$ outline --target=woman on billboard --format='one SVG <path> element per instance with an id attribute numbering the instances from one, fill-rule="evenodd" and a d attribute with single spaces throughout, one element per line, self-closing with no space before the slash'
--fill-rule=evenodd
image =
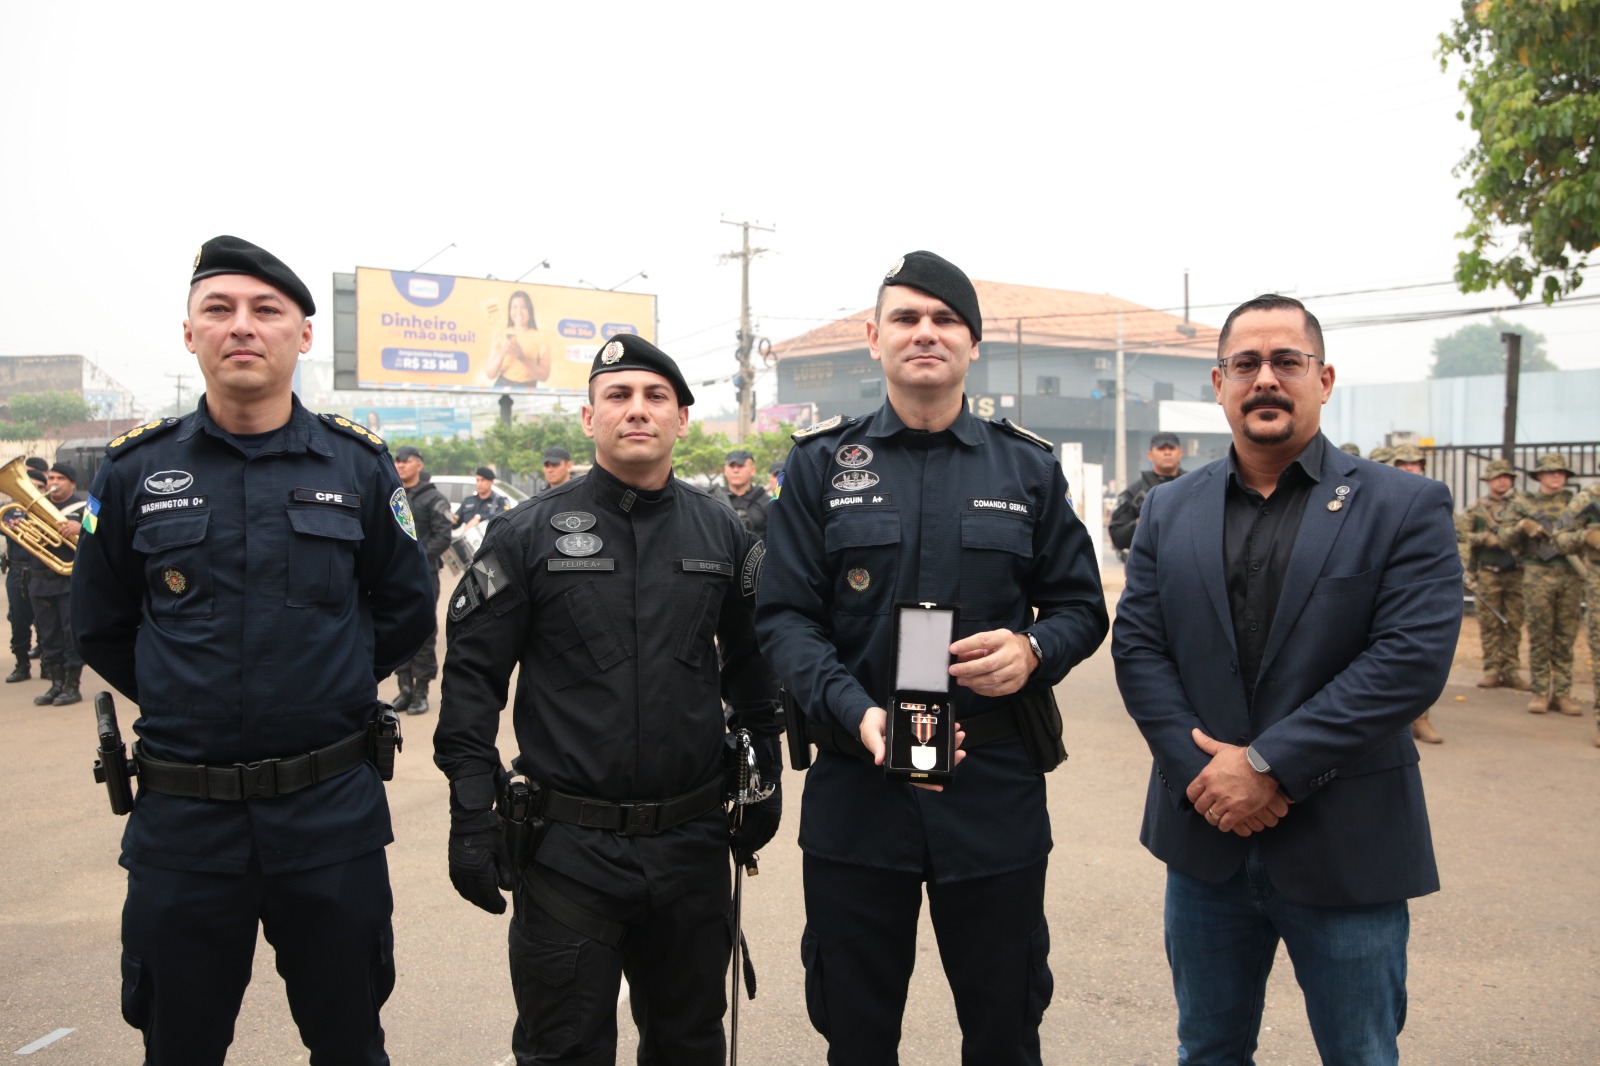
<path id="1" fill-rule="evenodd" d="M 484 371 L 485 380 L 497 386 L 533 386 L 548 379 L 551 368 L 549 351 L 537 326 L 531 297 L 523 290 L 512 292 L 508 302 L 507 318 L 503 333 L 495 338 Z"/>

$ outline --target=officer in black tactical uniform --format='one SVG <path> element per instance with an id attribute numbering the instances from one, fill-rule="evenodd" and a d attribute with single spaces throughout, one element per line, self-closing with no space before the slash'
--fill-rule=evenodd
<path id="1" fill-rule="evenodd" d="M 72 632 L 70 576 L 58 573 L 37 559 L 29 570 L 28 593 L 39 635 L 41 654 L 41 672 L 52 686 L 33 699 L 34 704 L 63 706 L 81 702 L 80 682 L 84 661 Z M 86 504 L 86 496 L 77 490 L 77 471 L 69 463 L 53 463 L 47 474 L 48 498 L 65 519 L 57 531 L 74 540 L 79 537 L 81 512 Z M 69 542 L 64 542 L 49 552 L 64 564 L 72 565 L 75 553 Z"/>
<path id="2" fill-rule="evenodd" d="M 750 729 L 763 779 L 777 782 L 776 681 L 758 650 L 750 617 L 762 548 L 725 506 L 670 473 L 672 446 L 686 435 L 692 394 L 673 360 L 641 337 L 622 335 L 604 345 L 594 360 L 582 426 L 596 444 L 596 464 L 588 476 L 551 489 L 496 520 L 447 605 L 447 649 L 434 759 L 451 781 L 450 877 L 463 898 L 495 914 L 506 909 L 500 889 L 515 886 L 510 941 L 511 977 L 519 1015 L 511 1041 L 517 1063 L 612 1062 L 616 1045 L 615 1007 L 621 975 L 627 976 L 642 1062 L 717 1065 L 724 1059 L 725 973 L 729 959 L 729 831 L 723 811 L 723 753 L 728 729 Z M 512 765 L 539 789 L 531 817 L 536 857 L 515 868 L 504 847 L 493 805 L 502 764 L 495 740 L 511 672 L 521 665 L 513 718 L 519 751 Z M 776 832 L 781 800 L 777 794 L 748 809 L 733 854 L 742 864 Z"/>
<path id="3" fill-rule="evenodd" d="M 393 836 L 370 725 L 377 709 L 377 683 L 413 652 L 433 623 L 429 578 L 405 497 L 381 440 L 343 417 L 308 414 L 291 392 L 295 362 L 311 345 L 312 295 L 275 256 L 234 236 L 207 241 L 196 258 L 184 336 L 208 386 L 193 414 L 146 423 L 111 441 L 92 488 L 73 578 L 73 621 L 87 662 L 138 708 L 138 794 L 122 842 L 129 889 L 123 915 L 123 1016 L 144 1032 L 147 1066 L 222 1064 L 251 969 L 259 926 L 274 947 L 294 1018 L 313 1063 L 387 1064 L 379 1013 L 394 984 L 391 889 L 383 849 Z"/>
<path id="4" fill-rule="evenodd" d="M 450 547 L 455 517 L 447 500 L 426 472 L 424 455 L 414 446 L 403 445 L 394 452 L 394 465 L 405 491 L 415 523 L 417 538 L 428 561 L 432 577 L 429 599 L 430 617 L 436 617 L 443 555 Z M 396 670 L 399 693 L 394 710 L 417 716 L 430 710 L 429 687 L 438 672 L 436 623 L 413 659 Z"/>
<path id="5" fill-rule="evenodd" d="M 768 546 L 755 621 L 763 648 L 807 719 L 831 728 L 845 743 L 819 751 L 804 792 L 801 827 L 807 920 L 801 946 L 811 1021 L 830 1042 L 829 1063 L 895 1062 L 924 886 L 963 1033 L 964 1064 L 1039 1063 L 1038 1027 L 1052 991 L 1043 895 L 1050 832 L 1043 779 L 1029 761 L 1030 712 L 1070 668 L 1097 649 L 1109 626 L 1091 539 L 1072 509 L 1068 486 L 1049 443 L 1006 421 L 994 423 L 970 415 L 962 389 L 981 336 L 982 318 L 974 286 L 959 268 L 929 251 L 905 255 L 883 278 L 875 320 L 867 323 L 868 350 L 884 367 L 888 402 L 865 419 L 837 417 L 795 434 L 780 496 L 769 511 Z M 959 606 L 954 707 L 970 753 L 942 795 L 883 778 L 884 733 L 894 660 L 893 606 L 918 600 Z"/>
<path id="6" fill-rule="evenodd" d="M 732 507 L 739 515 L 748 530 L 759 537 L 764 536 L 767 523 L 767 514 L 771 499 L 767 489 L 754 481 L 756 468 L 752 453 L 744 449 L 735 449 L 726 456 L 724 471 L 726 487 L 714 490 L 714 494 Z"/>
<path id="7" fill-rule="evenodd" d="M 1146 456 L 1152 469 L 1141 472 L 1139 482 L 1120 493 L 1109 523 L 1109 535 L 1114 547 L 1124 559 L 1131 545 L 1144 499 L 1150 488 L 1175 479 L 1184 473 L 1180 466 L 1182 457 L 1180 441 L 1175 433 L 1159 432 L 1152 435 Z"/>

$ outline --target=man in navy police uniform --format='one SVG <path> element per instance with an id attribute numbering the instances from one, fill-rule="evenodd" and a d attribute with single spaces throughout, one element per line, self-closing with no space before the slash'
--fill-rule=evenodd
<path id="1" fill-rule="evenodd" d="M 1195 1066 L 1253 1061 L 1271 959 L 1281 938 L 1289 954 L 1323 1063 L 1373 1065 L 1397 1062 L 1397 1037 L 1406 1017 L 1407 900 L 1439 889 L 1412 723 L 1439 696 L 1449 671 L 1462 615 L 1461 576 L 1449 493 L 1442 483 L 1348 455 L 1320 434 L 1320 411 L 1335 383 L 1319 323 L 1297 300 L 1269 294 L 1240 305 L 1224 321 L 1212 381 L 1234 436 L 1229 455 L 1149 493 L 1132 545 L 1112 643 L 1120 694 L 1154 756 L 1140 841 L 1168 867 L 1164 933 L 1178 1008 L 1179 1060 Z"/>
<path id="2" fill-rule="evenodd" d="M 501 888 L 515 888 L 509 964 L 518 1013 L 511 1044 L 518 1064 L 611 1062 L 616 1053 L 616 1007 L 620 978 L 627 975 L 641 1061 L 707 1066 L 723 1063 L 730 897 L 728 824 L 723 812 L 723 753 L 728 729 L 750 729 L 763 779 L 778 782 L 777 681 L 757 646 L 751 616 L 762 546 L 725 504 L 671 474 L 673 445 L 686 436 L 693 396 L 675 363 L 651 342 L 625 334 L 602 345 L 593 362 L 582 428 L 595 442 L 596 462 L 589 475 L 554 486 L 490 523 L 483 543 L 449 601 L 442 701 L 434 759 L 451 781 L 450 875 L 462 897 L 493 914 L 506 910 Z M 512 767 L 541 788 L 533 813 L 546 827 L 542 842 L 513 870 L 492 806 L 502 765 L 496 739 L 512 670 L 521 665 L 512 716 L 518 748 Z M 746 809 L 733 855 L 742 865 L 777 829 L 782 797 L 777 794 Z"/>
<path id="3" fill-rule="evenodd" d="M 346 419 L 308 413 L 291 393 L 294 364 L 311 345 L 313 300 L 302 281 L 277 257 L 237 237 L 206 241 L 195 261 L 184 336 L 207 385 L 195 412 L 142 425 L 113 440 L 91 490 L 73 577 L 73 621 L 86 662 L 138 708 L 139 792 L 122 841 L 129 888 L 123 915 L 123 1016 L 143 1032 L 149 1066 L 223 1063 L 251 968 L 259 925 L 274 948 L 295 1020 L 313 1064 L 387 1064 L 378 1012 L 393 987 L 392 900 L 383 848 L 393 839 L 384 787 L 368 755 L 378 682 L 414 652 L 433 624 L 432 588 L 403 491 L 381 440 Z"/>
<path id="4" fill-rule="evenodd" d="M 830 1064 L 895 1062 L 924 884 L 962 1030 L 964 1064 L 1039 1063 L 1038 1027 L 1052 991 L 1042 893 L 1051 841 L 1043 776 L 1032 770 L 1016 727 L 1016 693 L 1045 693 L 1102 642 L 1109 625 L 1092 543 L 1071 507 L 1068 487 L 1050 444 L 1011 424 L 977 419 L 968 412 L 963 385 L 981 339 L 982 319 L 974 286 L 959 268 L 929 251 L 905 255 L 884 277 L 867 337 L 871 356 L 883 364 L 888 401 L 871 417 L 832 419 L 796 434 L 781 495 L 768 512 L 768 549 L 756 615 L 763 649 L 807 716 L 840 732 L 856 750 L 819 751 L 804 793 L 801 826 L 807 919 L 802 942 L 810 1020 L 830 1042 Z M 881 768 L 892 662 L 892 606 L 906 600 L 959 605 L 955 709 L 970 748 L 943 794 L 885 780 Z"/>

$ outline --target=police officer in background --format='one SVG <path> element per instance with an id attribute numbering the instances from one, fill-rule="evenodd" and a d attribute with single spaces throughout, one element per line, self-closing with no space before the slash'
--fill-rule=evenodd
<path id="1" fill-rule="evenodd" d="M 743 449 L 736 449 L 727 453 L 724 469 L 726 487 L 715 491 L 715 495 L 731 506 L 739 515 L 746 528 L 758 537 L 763 536 L 767 525 L 767 515 L 771 497 L 765 488 L 754 483 L 756 465 L 752 453 Z"/>
<path id="2" fill-rule="evenodd" d="M 394 452 L 394 466 L 409 502 L 409 506 L 415 522 L 417 538 L 427 559 L 432 575 L 428 604 L 430 618 L 435 618 L 440 587 L 439 571 L 443 566 L 443 555 L 449 549 L 455 518 L 447 500 L 425 471 L 425 458 L 415 446 L 404 445 Z M 393 709 L 413 715 L 425 714 L 430 708 L 429 686 L 438 673 L 437 640 L 437 622 L 414 657 L 396 671 L 399 693 Z"/>
<path id="3" fill-rule="evenodd" d="M 973 285 L 958 267 L 929 251 L 905 255 L 883 279 L 867 338 L 871 357 L 883 364 L 888 402 L 866 418 L 836 417 L 795 434 L 781 496 L 769 512 L 768 548 L 755 619 L 763 648 L 807 718 L 834 728 L 848 744 L 818 752 L 804 792 L 801 826 L 807 923 L 802 940 L 810 1018 L 829 1043 L 830 1064 L 896 1062 L 924 883 L 963 1034 L 964 1064 L 1039 1063 L 1039 1025 L 1052 993 L 1043 893 L 1051 838 L 1043 777 L 1031 767 L 1019 730 L 1021 694 L 1043 695 L 1102 642 L 1109 624 L 1092 542 L 1071 507 L 1068 485 L 1048 443 L 1010 423 L 981 420 L 969 414 L 963 390 L 969 365 L 977 358 L 983 320 Z M 970 752 L 943 793 L 885 780 L 881 766 L 893 663 L 893 607 L 908 600 L 960 605 L 958 640 L 952 645 L 955 710 Z"/>
<path id="4" fill-rule="evenodd" d="M 1141 472 L 1139 483 L 1128 488 L 1120 494 L 1109 523 L 1109 533 L 1113 546 L 1124 556 L 1131 544 L 1145 496 L 1152 487 L 1175 479 L 1183 474 L 1181 467 L 1182 453 L 1180 442 L 1176 434 L 1168 432 L 1159 432 L 1152 435 L 1146 456 L 1151 464 L 1151 470 Z"/>
<path id="5" fill-rule="evenodd" d="M 72 630 L 70 576 L 59 574 L 38 560 L 29 569 L 28 590 L 39 635 L 41 654 L 41 674 L 52 683 L 50 688 L 33 699 L 34 705 L 69 705 L 81 702 L 80 683 L 84 661 Z M 71 464 L 56 462 L 47 473 L 47 496 L 64 518 L 57 530 L 75 541 L 80 533 L 80 515 L 87 498 L 77 490 L 77 471 Z M 52 555 L 65 564 L 73 564 L 75 552 L 66 542 L 50 550 Z"/>
<path id="6" fill-rule="evenodd" d="M 35 618 L 27 587 L 34 557 L 18 540 L 7 538 L 5 562 L 8 611 L 7 618 L 11 627 L 11 648 L 16 664 L 14 671 L 5 677 L 6 684 L 31 679 L 30 649 Z M 43 460 L 30 457 L 26 462 L 27 475 L 42 495 L 48 489 Z M 20 514 L 8 520 L 13 526 L 24 520 Z"/>
<path id="7" fill-rule="evenodd" d="M 309 414 L 291 392 L 296 359 L 311 346 L 313 298 L 301 280 L 274 255 L 234 236 L 207 240 L 195 261 L 183 337 L 207 385 L 194 413 L 144 424 L 111 441 L 92 489 L 73 577 L 74 624 L 88 664 L 138 707 L 139 790 L 121 845 L 129 889 L 123 913 L 123 1016 L 143 1032 L 148 1066 L 222 1064 L 252 967 L 258 925 L 273 946 L 294 1018 L 313 1063 L 387 1064 L 379 1013 L 393 986 L 392 899 L 383 847 L 393 839 L 381 774 L 369 758 L 378 682 L 413 652 L 433 624 L 428 575 L 405 496 L 381 440 L 343 417 Z"/>
<path id="8" fill-rule="evenodd" d="M 511 509 L 512 504 L 506 495 L 493 491 L 496 479 L 494 470 L 485 466 L 475 470 L 475 492 L 458 505 L 455 516 L 456 525 L 469 526 L 479 522 L 485 523 L 490 519 Z"/>
<path id="9" fill-rule="evenodd" d="M 505 910 L 501 889 L 515 887 L 509 963 L 518 1016 L 511 1042 L 518 1064 L 614 1061 L 619 979 L 627 975 L 641 1061 L 709 1066 L 723 1062 L 730 899 L 728 824 L 723 813 L 723 754 L 728 729 L 751 730 L 762 777 L 776 783 L 780 767 L 775 715 L 776 679 L 758 650 L 750 613 L 761 562 L 761 544 L 710 494 L 672 476 L 672 447 L 686 436 L 692 395 L 675 362 L 647 340 L 625 333 L 603 345 L 593 362 L 582 428 L 595 441 L 596 463 L 590 474 L 547 491 L 496 520 L 449 602 L 441 716 L 435 736 L 435 761 L 451 781 L 450 880 L 465 899 L 494 914 Z M 521 666 L 513 712 L 518 751 L 512 767 L 538 787 L 526 852 L 514 869 L 493 808 L 502 764 L 496 738 L 511 672 Z M 781 801 L 777 795 L 746 809 L 733 857 L 743 865 L 776 831 Z"/>
<path id="10" fill-rule="evenodd" d="M 550 446 L 545 449 L 541 457 L 544 485 L 539 492 L 559 487 L 572 479 L 573 459 L 568 449 L 560 446 Z"/>

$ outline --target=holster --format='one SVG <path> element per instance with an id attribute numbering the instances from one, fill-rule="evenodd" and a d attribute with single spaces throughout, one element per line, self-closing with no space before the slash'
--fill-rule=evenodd
<path id="1" fill-rule="evenodd" d="M 496 810 L 500 818 L 507 851 L 513 870 L 520 871 L 530 864 L 549 829 L 551 823 L 540 814 L 541 787 L 535 782 L 524 778 L 510 778 L 503 786 L 497 799 Z"/>
<path id="2" fill-rule="evenodd" d="M 1020 691 L 1012 696 L 1018 733 L 1023 743 L 1031 769 L 1038 774 L 1048 773 L 1066 761 L 1068 756 L 1063 739 L 1063 721 L 1052 689 Z"/>
<path id="3" fill-rule="evenodd" d="M 369 726 L 369 757 L 385 782 L 392 780 L 396 755 L 403 747 L 400 722 L 391 705 L 379 700 Z"/>

